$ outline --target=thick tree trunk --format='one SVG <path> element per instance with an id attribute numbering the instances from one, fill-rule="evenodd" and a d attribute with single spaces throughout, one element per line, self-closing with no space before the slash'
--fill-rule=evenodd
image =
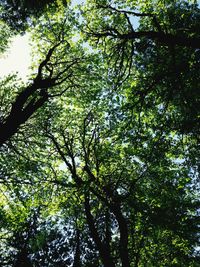
<path id="1" fill-rule="evenodd" d="M 38 72 L 36 77 L 33 81 L 33 83 L 27 86 L 23 91 L 19 93 L 15 100 L 12 104 L 12 107 L 9 115 L 5 118 L 3 122 L 0 123 L 0 147 L 7 141 L 18 131 L 19 127 L 27 121 L 48 99 L 48 94 L 47 90 L 52 87 L 58 84 L 62 83 L 63 79 L 59 83 L 58 78 L 66 72 L 64 70 L 60 74 L 53 78 L 51 72 L 47 78 L 43 78 L 42 72 L 45 67 L 49 62 L 54 51 L 59 45 L 59 43 L 50 48 L 48 52 L 45 59 L 41 62 L 38 68 Z M 69 69 L 66 67 L 66 71 Z"/>
<path id="2" fill-rule="evenodd" d="M 33 267 L 33 266 L 29 258 L 28 257 L 28 253 L 26 249 L 25 248 L 17 255 L 17 259 L 14 265 L 14 267 Z"/>
<path id="3" fill-rule="evenodd" d="M 0 124 L 0 146 L 1 146 L 13 136 L 18 131 L 19 127 L 27 121 L 31 116 L 34 113 L 47 101 L 48 97 L 49 96 L 45 95 L 39 98 L 40 99 L 32 98 L 28 103 L 29 97 L 29 96 L 37 90 L 37 86 L 36 89 L 33 85 L 31 86 L 26 88 L 26 90 L 19 95 L 16 100 L 12 105 L 12 107 L 10 113 L 7 118 L 6 118 L 4 123 Z"/>
<path id="4" fill-rule="evenodd" d="M 86 217 L 89 228 L 91 235 L 92 238 L 99 252 L 104 267 L 115 267 L 112 257 L 107 249 L 107 248 L 101 240 L 100 238 L 94 222 L 94 219 L 91 213 L 91 209 L 89 201 L 89 197 L 86 196 L 85 199 L 85 209 Z"/>
<path id="5" fill-rule="evenodd" d="M 81 267 L 81 262 L 80 258 L 81 254 L 80 247 L 80 233 L 79 229 L 77 229 L 76 244 L 76 248 L 75 252 L 74 259 L 73 267 Z"/>
<path id="6" fill-rule="evenodd" d="M 118 203 L 114 203 L 116 204 L 111 205 L 111 209 L 115 216 L 119 226 L 120 236 L 120 242 L 119 246 L 120 256 L 122 264 L 122 267 L 130 267 L 129 255 L 128 250 L 128 229 L 127 222 L 123 215 L 121 211 L 120 204 Z"/>

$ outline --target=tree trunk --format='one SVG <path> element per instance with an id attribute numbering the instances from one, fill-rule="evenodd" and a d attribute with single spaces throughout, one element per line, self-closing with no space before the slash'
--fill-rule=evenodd
<path id="1" fill-rule="evenodd" d="M 100 238 L 94 222 L 94 219 L 91 213 L 91 209 L 88 196 L 86 196 L 85 199 L 85 209 L 86 217 L 89 228 L 91 235 L 92 238 L 96 245 L 100 255 L 104 267 L 115 267 L 112 257 L 104 244 L 101 240 Z"/>

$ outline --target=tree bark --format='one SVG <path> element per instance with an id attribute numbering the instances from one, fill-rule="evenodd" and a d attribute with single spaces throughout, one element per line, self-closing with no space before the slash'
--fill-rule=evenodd
<path id="1" fill-rule="evenodd" d="M 77 229 L 76 244 L 75 256 L 74 257 L 73 267 L 81 267 L 81 262 L 80 258 L 81 254 L 80 247 L 80 233 L 79 229 Z"/>
<path id="2" fill-rule="evenodd" d="M 23 124 L 46 102 L 48 98 L 47 94 L 42 96 L 38 98 L 34 97 L 30 100 L 29 101 L 29 97 L 40 87 L 38 87 L 34 84 L 32 84 L 19 94 L 12 106 L 10 113 L 6 118 L 4 123 L 0 124 L 0 146 L 1 146 L 8 140 L 18 131 L 19 127 Z"/>
<path id="3" fill-rule="evenodd" d="M 190 48 L 199 49 L 200 47 L 200 38 L 194 37 L 189 37 L 171 34 L 169 33 L 160 32 L 152 31 L 137 31 L 139 32 L 132 31 L 128 33 L 120 34 L 117 30 L 113 29 L 112 31 L 107 31 L 99 33 L 91 33 L 91 35 L 93 35 L 99 38 L 102 37 L 111 37 L 126 40 L 133 40 L 143 38 L 148 38 L 148 39 L 157 41 L 165 45 L 177 45 Z"/>
<path id="4" fill-rule="evenodd" d="M 17 256 L 17 259 L 14 265 L 14 267 L 33 267 L 33 266 L 29 258 L 28 257 L 28 253 L 26 249 L 27 248 L 25 248 L 21 250 Z"/>
<path id="5" fill-rule="evenodd" d="M 86 217 L 89 228 L 91 235 L 92 238 L 95 244 L 96 245 L 103 263 L 104 267 L 115 267 L 115 265 L 111 256 L 109 252 L 106 248 L 106 247 L 100 238 L 94 222 L 94 219 L 91 213 L 91 209 L 88 196 L 86 196 L 84 206 L 85 204 L 85 209 Z"/>
<path id="6" fill-rule="evenodd" d="M 129 255 L 128 250 L 128 231 L 127 222 L 123 215 L 121 211 L 120 205 L 119 203 L 115 203 L 111 205 L 111 209 L 115 216 L 119 226 L 120 236 L 120 241 L 119 248 L 120 256 L 122 264 L 122 267 L 130 267 Z"/>

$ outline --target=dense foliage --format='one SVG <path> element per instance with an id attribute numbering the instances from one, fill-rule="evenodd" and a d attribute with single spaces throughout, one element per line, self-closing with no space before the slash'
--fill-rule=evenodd
<path id="1" fill-rule="evenodd" d="M 2 1 L 1 8 L 3 13 L 0 31 L 2 48 L 0 52 L 4 52 L 11 36 L 26 29 L 32 35 L 33 51 L 33 66 L 29 81 L 22 83 L 15 74 L 1 79 L 0 136 L 0 257 L 1 266 L 10 267 L 54 267 L 58 266 L 87 267 L 108 267 L 179 266 L 192 267 L 199 266 L 199 228 L 200 224 L 199 209 L 199 187 L 200 71 L 200 9 L 196 1 L 128 1 L 89 0 L 84 4 L 75 6 L 66 1 L 36 1 L 38 5 L 32 5 L 32 1 Z M 7 9 L 12 11 L 8 16 Z M 9 19 L 4 19 L 6 13 Z"/>

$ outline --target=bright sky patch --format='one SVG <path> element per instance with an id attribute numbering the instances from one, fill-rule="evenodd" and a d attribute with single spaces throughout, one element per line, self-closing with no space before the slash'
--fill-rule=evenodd
<path id="1" fill-rule="evenodd" d="M 19 77 L 25 81 L 27 79 L 27 75 L 31 72 L 29 72 L 29 68 L 31 63 L 31 58 L 30 53 L 31 55 L 31 49 L 29 43 L 29 37 L 27 33 L 23 36 L 19 35 L 13 38 L 8 49 L 4 55 L 3 53 L 0 57 L 0 75 L 1 79 L 2 77 L 12 73 L 18 73 L 18 77 Z"/>

